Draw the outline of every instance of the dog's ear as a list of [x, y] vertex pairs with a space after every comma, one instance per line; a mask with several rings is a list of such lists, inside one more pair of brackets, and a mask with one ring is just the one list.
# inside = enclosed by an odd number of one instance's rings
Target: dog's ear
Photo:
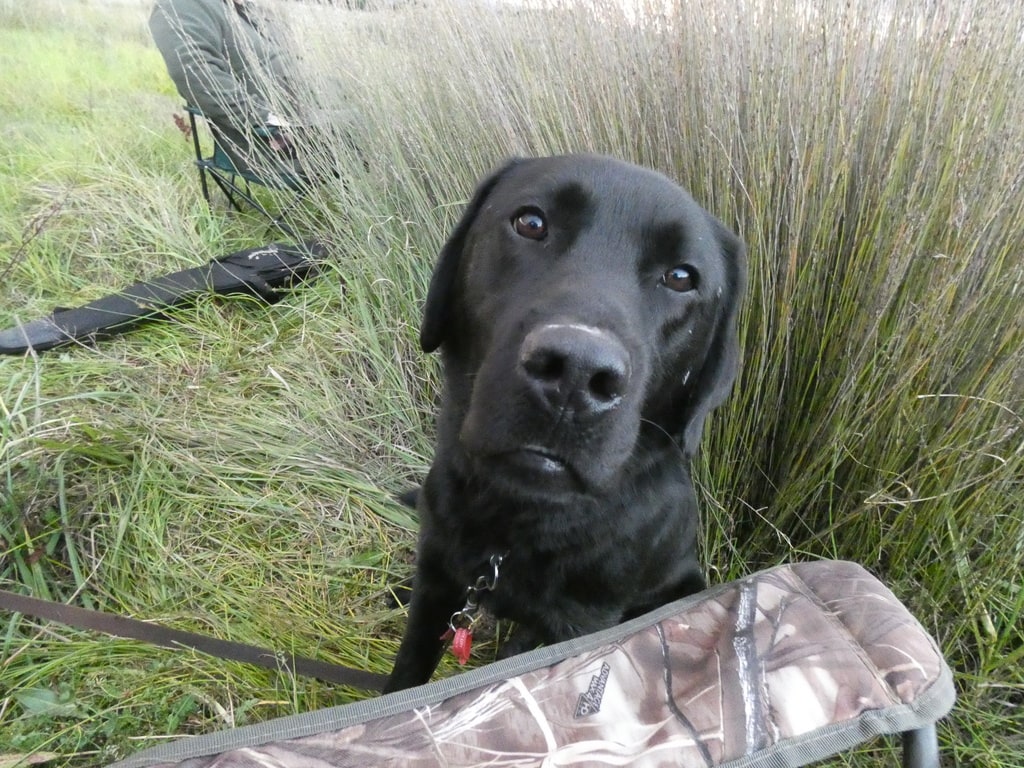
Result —
[[437, 349], [444, 342], [449, 323], [459, 269], [467, 235], [487, 197], [503, 176], [522, 161], [513, 159], [482, 181], [479, 185], [457, 224], [442, 248], [429, 285], [420, 334], [421, 349], [428, 353]]
[[713, 215], [707, 214], [725, 265], [726, 285], [723, 291], [722, 304], [705, 363], [690, 391], [694, 393], [684, 409], [683, 429], [680, 435], [682, 449], [687, 456], [695, 455], [701, 439], [704, 423], [711, 411], [725, 401], [731, 391], [739, 367], [739, 347], [737, 320], [746, 282], [746, 256], [744, 243]]

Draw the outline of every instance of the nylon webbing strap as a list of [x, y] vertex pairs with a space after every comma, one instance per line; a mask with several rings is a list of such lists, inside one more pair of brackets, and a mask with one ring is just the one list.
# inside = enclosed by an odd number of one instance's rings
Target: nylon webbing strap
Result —
[[362, 670], [327, 663], [286, 653], [170, 628], [157, 624], [13, 593], [6, 590], [0, 590], [0, 608], [81, 629], [91, 630], [114, 636], [139, 640], [163, 647], [175, 649], [187, 648], [213, 656], [247, 663], [278, 671], [286, 670], [294, 674], [367, 690], [381, 691], [387, 676]]

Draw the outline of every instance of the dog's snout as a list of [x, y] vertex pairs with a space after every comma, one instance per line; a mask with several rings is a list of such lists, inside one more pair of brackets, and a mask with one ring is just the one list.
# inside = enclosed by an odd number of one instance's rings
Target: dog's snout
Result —
[[630, 356], [621, 342], [607, 332], [589, 326], [566, 324], [540, 326], [529, 333], [522, 344], [519, 362], [521, 371], [530, 389], [544, 405], [555, 411], [570, 411], [579, 416], [595, 416], [616, 408], [630, 383]]

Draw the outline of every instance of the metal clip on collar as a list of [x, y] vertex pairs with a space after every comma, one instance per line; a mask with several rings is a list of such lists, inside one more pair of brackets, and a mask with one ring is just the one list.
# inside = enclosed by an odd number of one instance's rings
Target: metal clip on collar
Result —
[[494, 590], [500, 575], [499, 570], [504, 558], [502, 554], [493, 554], [489, 561], [491, 571], [480, 576], [473, 585], [467, 587], [465, 604], [462, 609], [454, 613], [449, 622], [449, 628], [453, 631], [471, 628], [478, 618], [479, 604], [482, 593]]

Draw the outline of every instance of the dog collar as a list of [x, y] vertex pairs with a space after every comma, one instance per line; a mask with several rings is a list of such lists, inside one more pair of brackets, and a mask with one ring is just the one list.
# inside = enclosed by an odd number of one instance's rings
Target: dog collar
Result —
[[480, 602], [483, 593], [494, 591], [500, 575], [500, 568], [507, 554], [494, 553], [489, 559], [487, 571], [476, 579], [477, 580], [466, 588], [466, 601], [462, 609], [453, 613], [449, 621], [448, 627], [441, 640], [451, 641], [451, 651], [462, 666], [468, 661], [471, 651], [473, 626], [479, 618]]

